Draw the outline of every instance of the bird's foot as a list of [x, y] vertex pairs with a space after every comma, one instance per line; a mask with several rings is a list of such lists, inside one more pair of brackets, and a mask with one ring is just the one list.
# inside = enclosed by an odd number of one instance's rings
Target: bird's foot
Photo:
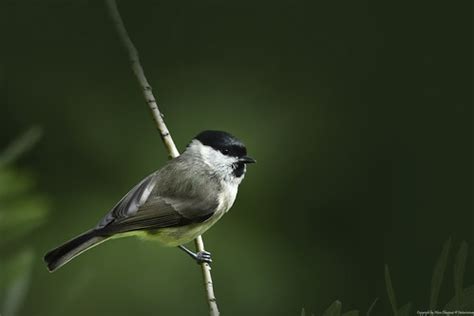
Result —
[[211, 253], [207, 251], [201, 251], [195, 254], [195, 259], [198, 264], [207, 263], [209, 264], [212, 263]]
[[182, 245], [178, 246], [178, 247], [190, 256], [199, 264], [206, 263], [210, 264], [212, 262], [211, 253], [207, 251], [201, 251], [197, 253], [195, 253], [190, 250], [184, 246]]

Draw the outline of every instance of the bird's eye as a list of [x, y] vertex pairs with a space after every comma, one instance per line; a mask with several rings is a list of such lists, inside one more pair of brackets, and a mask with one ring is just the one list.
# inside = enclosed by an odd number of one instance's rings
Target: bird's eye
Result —
[[229, 154], [229, 149], [224, 149], [223, 148], [222, 153], [226, 155]]

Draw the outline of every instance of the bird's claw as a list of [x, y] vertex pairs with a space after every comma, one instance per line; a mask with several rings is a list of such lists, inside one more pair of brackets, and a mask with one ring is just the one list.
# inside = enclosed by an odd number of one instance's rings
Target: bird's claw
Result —
[[197, 253], [195, 259], [198, 264], [207, 263], [209, 264], [212, 263], [211, 253], [207, 251], [201, 251]]
[[202, 251], [195, 253], [188, 249], [184, 246], [183, 245], [179, 245], [178, 248], [179, 248], [190, 256], [199, 264], [206, 263], [210, 264], [212, 261], [211, 257], [211, 253], [207, 251]]

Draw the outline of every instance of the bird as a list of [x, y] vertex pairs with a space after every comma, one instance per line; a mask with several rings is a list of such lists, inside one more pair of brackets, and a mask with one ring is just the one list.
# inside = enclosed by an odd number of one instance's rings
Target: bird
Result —
[[212, 130], [206, 130], [194, 137], [181, 155], [166, 162], [163, 167], [150, 174], [136, 185], [100, 220], [96, 226], [50, 251], [43, 257], [49, 271], [53, 272], [84, 252], [108, 240], [121, 237], [134, 236], [149, 240], [156, 240], [165, 246], [178, 247], [194, 259], [198, 263], [212, 263], [211, 253], [205, 251], [194, 253], [183, 245], [204, 233], [228, 212], [233, 205], [237, 195], [239, 185], [245, 177], [247, 164], [256, 163], [255, 159], [247, 155], [247, 149], [243, 142], [228, 132]]

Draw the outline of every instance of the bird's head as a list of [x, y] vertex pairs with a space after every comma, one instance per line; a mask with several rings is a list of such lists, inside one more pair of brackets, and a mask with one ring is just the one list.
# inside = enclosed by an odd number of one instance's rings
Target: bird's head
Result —
[[243, 142], [227, 132], [207, 130], [200, 133], [193, 139], [186, 149], [186, 153], [187, 153], [200, 158], [208, 166], [215, 170], [215, 172], [226, 178], [236, 178], [241, 180], [246, 172], [246, 164], [257, 162], [252, 158], [247, 155], [247, 150]]

